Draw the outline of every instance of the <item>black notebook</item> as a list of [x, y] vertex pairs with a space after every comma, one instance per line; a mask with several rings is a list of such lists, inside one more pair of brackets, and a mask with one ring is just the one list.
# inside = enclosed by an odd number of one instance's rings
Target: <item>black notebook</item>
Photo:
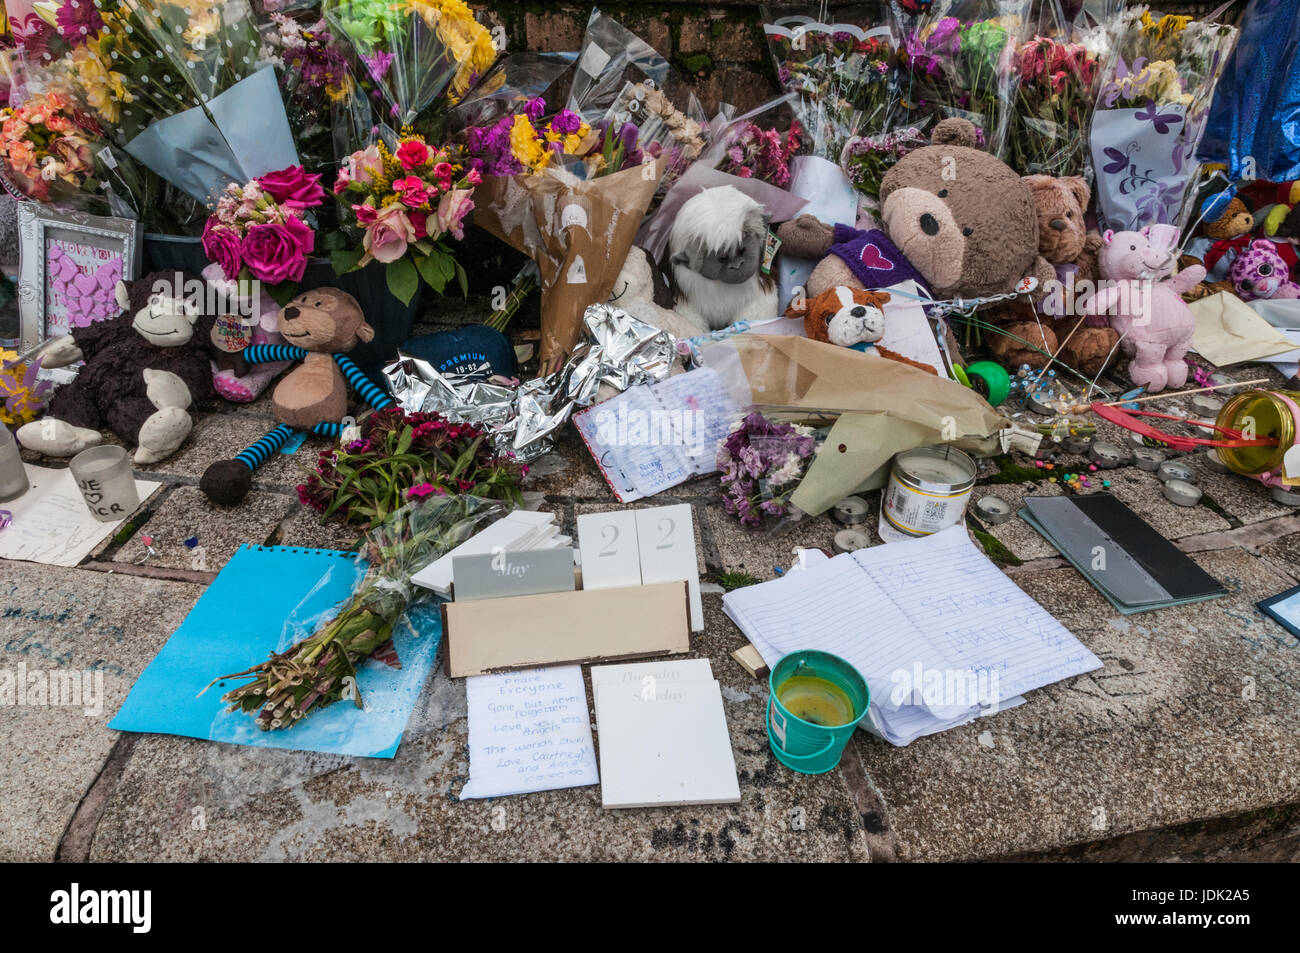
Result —
[[1053, 497], [1027, 497], [1020, 516], [1036, 529], [1124, 615], [1226, 595], [1227, 589], [1121, 501], [1106, 492], [1086, 495]]

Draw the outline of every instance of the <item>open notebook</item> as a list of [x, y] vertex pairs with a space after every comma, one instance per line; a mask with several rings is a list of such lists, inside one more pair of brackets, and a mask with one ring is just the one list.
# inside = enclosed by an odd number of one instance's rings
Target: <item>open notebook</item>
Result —
[[1101, 667], [1098, 658], [1008, 578], [971, 541], [960, 524], [928, 537], [846, 553], [767, 583], [732, 591], [724, 597], [724, 608], [771, 666], [796, 649], [817, 649], [839, 655], [859, 669], [871, 689], [870, 721], [883, 738], [897, 745], [961, 724], [987, 712], [1019, 704], [1024, 692]]

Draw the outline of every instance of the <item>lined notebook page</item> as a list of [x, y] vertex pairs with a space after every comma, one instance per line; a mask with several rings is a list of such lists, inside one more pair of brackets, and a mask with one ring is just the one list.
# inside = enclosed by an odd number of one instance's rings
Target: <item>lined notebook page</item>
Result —
[[964, 526], [958, 525], [926, 538], [860, 550], [848, 556], [884, 591], [889, 593], [907, 618], [926, 635], [951, 668], [998, 673], [998, 696], [1006, 698], [1101, 667], [1101, 662], [1067, 630], [995, 566], [971, 541]]
[[891, 698], [894, 671], [911, 671], [917, 662], [925, 667], [944, 668], [944, 661], [938, 650], [849, 554], [843, 554], [812, 567], [763, 584], [732, 591], [724, 597], [724, 608], [770, 664], [790, 652], [806, 649], [826, 651], [846, 659], [862, 673], [870, 688], [873, 706], [887, 711], [899, 707]]

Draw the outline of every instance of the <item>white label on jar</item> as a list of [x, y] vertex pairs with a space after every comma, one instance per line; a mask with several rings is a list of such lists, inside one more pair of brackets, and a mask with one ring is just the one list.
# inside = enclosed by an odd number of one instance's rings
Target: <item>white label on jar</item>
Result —
[[915, 535], [930, 535], [955, 524], [962, 518], [972, 491], [968, 489], [959, 495], [949, 496], [934, 495], [907, 486], [892, 478], [885, 489], [883, 503], [885, 516], [897, 528]]

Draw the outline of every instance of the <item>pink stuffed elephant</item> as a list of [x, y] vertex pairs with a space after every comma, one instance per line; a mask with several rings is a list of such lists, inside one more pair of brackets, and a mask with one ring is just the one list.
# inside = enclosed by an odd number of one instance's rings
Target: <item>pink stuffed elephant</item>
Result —
[[1121, 346], [1130, 357], [1129, 376], [1132, 382], [1152, 392], [1185, 385], [1189, 369], [1184, 359], [1195, 331], [1195, 320], [1181, 295], [1204, 280], [1205, 268], [1195, 264], [1174, 275], [1179, 230], [1169, 225], [1151, 225], [1139, 231], [1105, 232], [1099, 252], [1099, 272], [1104, 280], [1088, 310], [1094, 314], [1107, 314], [1110, 326], [1121, 333]]

